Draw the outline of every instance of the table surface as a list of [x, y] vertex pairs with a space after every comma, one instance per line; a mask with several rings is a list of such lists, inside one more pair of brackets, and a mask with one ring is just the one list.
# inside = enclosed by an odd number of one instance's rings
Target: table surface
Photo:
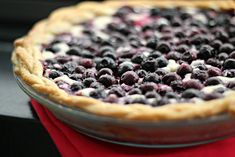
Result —
[[0, 71], [0, 133], [0, 154], [7, 157], [10, 156], [32, 156], [36, 157], [47, 156], [51, 156], [55, 157], [60, 156], [54, 144], [46, 131], [40, 122], [35, 112], [29, 103], [29, 99], [27, 95], [20, 89], [16, 83], [13, 75], [12, 68], [10, 60], [11, 57], [12, 45], [8, 43], [1, 42], [0, 45], [1, 49], [0, 56], [0, 64], [1, 62]]

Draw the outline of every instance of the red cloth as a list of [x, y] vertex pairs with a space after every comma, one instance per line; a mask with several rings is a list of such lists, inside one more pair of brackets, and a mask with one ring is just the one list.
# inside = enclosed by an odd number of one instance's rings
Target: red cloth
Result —
[[117, 145], [104, 142], [93, 139], [83, 135], [77, 132], [70, 128], [65, 124], [56, 119], [48, 110], [35, 101], [31, 100], [32, 104], [38, 115], [42, 123], [49, 133], [56, 146], [63, 157], [105, 157], [138, 157], [142, 156], [155, 157], [213, 157], [221, 156], [226, 157], [235, 157], [235, 138], [230, 138], [225, 140], [203, 145], [191, 147], [184, 148], [166, 149], [153, 149], [137, 148]]

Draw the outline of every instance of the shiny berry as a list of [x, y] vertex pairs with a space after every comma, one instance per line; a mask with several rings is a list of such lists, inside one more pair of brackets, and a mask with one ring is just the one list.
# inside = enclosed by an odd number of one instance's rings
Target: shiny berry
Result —
[[180, 80], [182, 78], [177, 74], [172, 72], [170, 73], [169, 73], [162, 77], [163, 84], [164, 83], [168, 85], [170, 85], [172, 81]]
[[207, 71], [207, 72], [210, 78], [211, 77], [216, 76], [220, 76], [222, 72], [221, 71], [219, 68], [215, 67], [210, 67]]
[[102, 68], [102, 70], [101, 68], [97, 74], [98, 79], [100, 76], [107, 74], [110, 75], [114, 74], [113, 73], [113, 71], [111, 69], [107, 68]]
[[141, 63], [142, 68], [147, 71], [154, 72], [156, 69], [156, 60], [153, 58], [151, 57]]
[[114, 69], [116, 68], [116, 64], [114, 60], [110, 58], [106, 57], [102, 58], [99, 62], [99, 63], [96, 64], [96, 69], [99, 70], [103, 68], [107, 68]]
[[199, 90], [193, 89], [189, 89], [185, 90], [182, 94], [182, 98], [190, 99], [196, 97], [201, 98], [203, 96], [203, 92], [202, 94]]
[[91, 83], [96, 82], [96, 79], [95, 79], [91, 77], [87, 78], [86, 77], [83, 81], [83, 83], [86, 87], [90, 87]]
[[184, 88], [187, 89], [191, 88], [195, 89], [199, 89], [199, 90], [203, 88], [203, 86], [201, 82], [198, 80], [192, 79], [190, 80], [184, 81], [183, 84]]
[[189, 64], [185, 63], [182, 63], [177, 70], [177, 74], [181, 76], [182, 77], [184, 77], [187, 73], [191, 73], [193, 69], [192, 68]]
[[133, 56], [131, 60], [133, 63], [141, 64], [146, 58], [144, 54], [137, 54]]
[[219, 50], [220, 52], [224, 52], [228, 54], [229, 54], [234, 50], [234, 46], [232, 44], [226, 43], [227, 44], [223, 44], [220, 48]]
[[156, 65], [158, 68], [165, 67], [168, 65], [168, 61], [165, 57], [161, 56], [163, 57], [158, 57], [156, 60]]
[[169, 44], [165, 42], [163, 42], [159, 43], [159, 45], [157, 46], [157, 50], [163, 53], [168, 53], [171, 49]]
[[196, 70], [198, 69], [194, 70], [193, 71], [191, 77], [191, 78], [196, 79], [197, 79], [203, 82], [204, 81], [209, 77], [207, 71], [201, 70]]
[[203, 59], [208, 59], [214, 56], [215, 54], [214, 48], [210, 47], [212, 46], [207, 45], [203, 45], [200, 49], [198, 54], [197, 55], [198, 58]]
[[84, 88], [84, 85], [80, 82], [75, 82], [77, 83], [73, 83], [70, 87], [72, 92], [75, 92]]
[[106, 74], [101, 76], [100, 76], [98, 80], [98, 82], [102, 83], [105, 87], [108, 87], [114, 84], [115, 82], [115, 78], [113, 76]]
[[150, 73], [146, 75], [143, 80], [145, 82], [151, 82], [158, 83], [162, 80], [160, 80], [160, 76], [158, 74], [154, 73]]
[[139, 76], [134, 72], [132, 71], [129, 71], [125, 72], [123, 75], [122, 73], [121, 80], [120, 78], [121, 83], [125, 83], [127, 85], [132, 85], [138, 81], [139, 80]]
[[226, 69], [235, 69], [235, 59], [229, 59], [225, 60], [224, 65], [223, 63], [223, 68]]
[[219, 78], [215, 77], [212, 77], [208, 78], [205, 82], [205, 86], [209, 86], [214, 85], [223, 84], [223, 83]]

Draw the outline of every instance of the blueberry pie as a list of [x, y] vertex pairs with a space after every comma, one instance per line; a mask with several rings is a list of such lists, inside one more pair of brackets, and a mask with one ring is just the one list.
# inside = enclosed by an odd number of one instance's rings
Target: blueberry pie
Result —
[[81, 109], [94, 114], [124, 119], [145, 120], [177, 120], [207, 117], [227, 112], [235, 114], [235, 4], [232, 0], [216, 1], [140, 1], [108, 1], [100, 3], [96, 2], [85, 2], [75, 6], [60, 9], [52, 13], [48, 19], [38, 22], [26, 36], [15, 41], [15, 48], [12, 58], [15, 73], [25, 82], [41, 94], [48, 95], [50, 99], [59, 103]]

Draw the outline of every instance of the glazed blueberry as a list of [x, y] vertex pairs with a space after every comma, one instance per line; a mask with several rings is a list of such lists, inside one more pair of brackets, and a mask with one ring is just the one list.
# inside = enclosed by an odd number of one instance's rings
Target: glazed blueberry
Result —
[[169, 92], [165, 94], [165, 98], [166, 97], [169, 99], [179, 99], [179, 95], [174, 92]]
[[202, 82], [201, 84], [199, 80], [191, 79], [192, 80], [184, 81], [183, 84], [184, 88], [187, 89], [191, 88], [200, 90], [201, 89], [203, 88]]
[[142, 78], [143, 78], [148, 74], [145, 70], [141, 69], [136, 72], [139, 77]]
[[115, 69], [116, 65], [115, 61], [113, 59], [106, 57], [102, 58], [99, 62], [99, 63], [96, 64], [96, 69], [99, 70], [103, 68], [106, 68]]
[[84, 85], [80, 82], [75, 82], [77, 83], [73, 83], [70, 87], [71, 91], [74, 92], [75, 92], [84, 88]]
[[128, 71], [132, 71], [134, 68], [133, 64], [130, 62], [124, 62], [120, 64], [118, 69], [118, 73], [120, 76], [124, 73]]
[[158, 87], [157, 92], [162, 96], [163, 96], [167, 93], [169, 92], [173, 92], [173, 90], [170, 86], [162, 84], [159, 84]]
[[181, 76], [182, 77], [184, 77], [187, 73], [191, 73], [193, 69], [192, 68], [189, 64], [185, 63], [182, 63], [177, 70], [177, 74]]
[[93, 98], [99, 99], [106, 98], [107, 95], [106, 94], [103, 89], [97, 89], [95, 90], [90, 92], [89, 96]]
[[189, 47], [187, 45], [183, 44], [179, 45], [178, 48], [177, 46], [175, 50], [178, 52], [183, 53], [189, 50]]
[[216, 76], [220, 76], [222, 73], [220, 69], [216, 67], [213, 67], [209, 68], [207, 72], [210, 78], [211, 77]]
[[83, 78], [82, 74], [75, 74], [77, 73], [70, 75], [69, 78], [77, 81], [81, 80]]
[[121, 97], [125, 96], [125, 91], [120, 87], [112, 87], [109, 92], [108, 94], [114, 94], [119, 97]]
[[171, 51], [173, 52], [169, 52], [166, 56], [167, 59], [172, 59], [176, 61], [181, 59], [182, 55], [179, 53], [175, 51]]
[[92, 69], [86, 69], [84, 73], [83, 74], [83, 78], [87, 78], [90, 77], [95, 78], [96, 76], [96, 70]]
[[227, 44], [223, 44], [220, 48], [219, 50], [220, 52], [224, 52], [228, 54], [229, 54], [234, 50], [234, 46], [232, 44], [226, 43]]
[[[234, 51], [230, 53], [229, 58], [235, 59], [235, 51]], [[226, 59], [227, 59], [227, 58], [226, 57]]]
[[180, 80], [174, 80], [176, 81], [172, 81], [170, 85], [174, 91], [176, 91], [180, 92], [184, 90], [183, 82]]
[[214, 49], [219, 50], [223, 43], [219, 40], [214, 40], [214, 42], [213, 40], [211, 44], [210, 44]]
[[170, 85], [172, 81], [180, 80], [182, 78], [177, 74], [172, 72], [170, 73], [169, 73], [162, 77], [163, 84], [164, 83], [168, 85]]
[[74, 47], [70, 49], [66, 52], [67, 55], [71, 55], [80, 56], [81, 54], [82, 49], [81, 49], [77, 47]]
[[228, 70], [224, 70], [223, 72], [223, 76], [233, 78], [235, 77], [235, 69], [230, 69]]
[[156, 60], [156, 65], [158, 68], [165, 67], [168, 65], [168, 61], [165, 57], [161, 56], [163, 57], [158, 57]]
[[191, 51], [187, 51], [185, 52], [184, 52], [182, 56], [182, 60], [187, 62], [190, 63], [194, 60], [197, 59], [197, 55], [196, 52]]
[[115, 82], [115, 78], [113, 76], [106, 74], [101, 76], [100, 76], [98, 80], [98, 82], [102, 83], [105, 87], [108, 87], [114, 84]]
[[235, 59], [229, 59], [225, 60], [224, 65], [223, 63], [223, 68], [226, 69], [235, 69]]
[[[226, 59], [230, 56], [226, 53], [222, 52], [223, 53], [218, 54], [218, 59], [221, 61], [227, 60]], [[232, 58], [232, 57], [231, 56], [231, 58]]]
[[80, 74], [84, 73], [86, 69], [84, 69], [86, 68], [80, 65], [75, 68], [75, 72]]
[[221, 30], [219, 30], [215, 32], [215, 38], [223, 42], [227, 42], [229, 37], [228, 36], [228, 35], [225, 31]]
[[199, 90], [195, 89], [189, 89], [185, 90], [182, 94], [182, 97], [188, 99], [190, 99], [196, 97], [201, 98], [203, 96], [203, 92], [202, 94]]
[[162, 56], [162, 54], [158, 51], [154, 51], [150, 53], [148, 57], [157, 58]]
[[110, 75], [114, 74], [113, 73], [113, 71], [111, 69], [107, 68], [102, 68], [102, 70], [101, 68], [97, 74], [98, 79], [100, 76], [107, 74]]
[[162, 43], [158, 43], [160, 44], [158, 45], [156, 50], [157, 50], [163, 53], [168, 53], [171, 49], [169, 44], [165, 42], [160, 42]]
[[100, 48], [100, 53], [103, 54], [109, 52], [110, 53], [114, 53], [115, 51], [115, 49], [113, 47], [109, 46], [104, 46]]
[[203, 45], [200, 49], [198, 54], [197, 55], [198, 58], [203, 59], [208, 59], [214, 56], [215, 54], [214, 48], [210, 47], [212, 46], [207, 45]]
[[204, 81], [209, 77], [207, 71], [201, 70], [196, 70], [198, 69], [194, 70], [193, 71], [191, 77], [191, 78], [196, 79], [197, 79], [203, 82]]
[[93, 67], [93, 61], [91, 59], [85, 58], [81, 58], [83, 59], [80, 59], [79, 63], [80, 65], [86, 67], [84, 68], [89, 68]]
[[138, 88], [134, 88], [130, 90], [128, 94], [131, 95], [138, 94], [142, 94], [141, 90]]
[[122, 73], [121, 80], [120, 78], [121, 83], [125, 83], [127, 85], [132, 85], [138, 81], [139, 80], [139, 76], [134, 72], [132, 71], [129, 71], [125, 72], [123, 75]]
[[144, 83], [140, 85], [140, 90], [141, 88], [142, 93], [144, 93], [144, 94], [149, 91], [153, 91], [157, 89], [157, 85], [155, 83], [151, 82], [148, 82]]
[[206, 62], [206, 64], [213, 65], [211, 66], [219, 67], [220, 69], [221, 65], [221, 62], [217, 59], [213, 58], [209, 58]]
[[90, 84], [90, 88], [100, 89], [104, 89], [104, 85], [99, 82], [95, 82], [97, 81], [93, 82]]
[[143, 80], [145, 82], [149, 82], [160, 83], [161, 79], [160, 81], [160, 76], [158, 74], [154, 73], [150, 73], [146, 75]]
[[51, 72], [50, 70], [49, 77], [50, 78], [54, 79], [63, 75], [64, 74], [60, 72], [55, 70], [52, 70]]
[[133, 56], [131, 60], [133, 63], [141, 64], [146, 58], [143, 54], [137, 54]]
[[104, 53], [103, 53], [102, 57], [106, 57], [110, 58], [114, 60], [117, 58], [116, 54], [111, 52], [106, 52]]
[[219, 78], [213, 77], [208, 78], [205, 82], [205, 86], [209, 86], [214, 85], [223, 84], [223, 83]]
[[149, 91], [151, 92], [147, 92], [145, 95], [146, 98], [155, 98], [160, 99], [161, 97], [159, 94], [154, 91]]
[[76, 67], [77, 67], [77, 64], [73, 62], [67, 62], [69, 63], [64, 63], [66, 64], [62, 65], [62, 67], [61, 71], [67, 74], [70, 74], [74, 72]]
[[156, 49], [158, 44], [158, 39], [155, 37], [153, 37], [149, 39], [146, 44], [146, 47], [153, 49]]
[[154, 58], [150, 57], [149, 58], [141, 63], [142, 68], [147, 71], [154, 72], [156, 69], [156, 60]]
[[97, 80], [91, 77], [87, 78], [86, 77], [83, 81], [83, 83], [86, 87], [90, 87], [90, 86], [93, 82], [97, 82], [95, 81]]
[[154, 72], [160, 76], [164, 76], [165, 75], [168, 73], [166, 70], [159, 68]]

